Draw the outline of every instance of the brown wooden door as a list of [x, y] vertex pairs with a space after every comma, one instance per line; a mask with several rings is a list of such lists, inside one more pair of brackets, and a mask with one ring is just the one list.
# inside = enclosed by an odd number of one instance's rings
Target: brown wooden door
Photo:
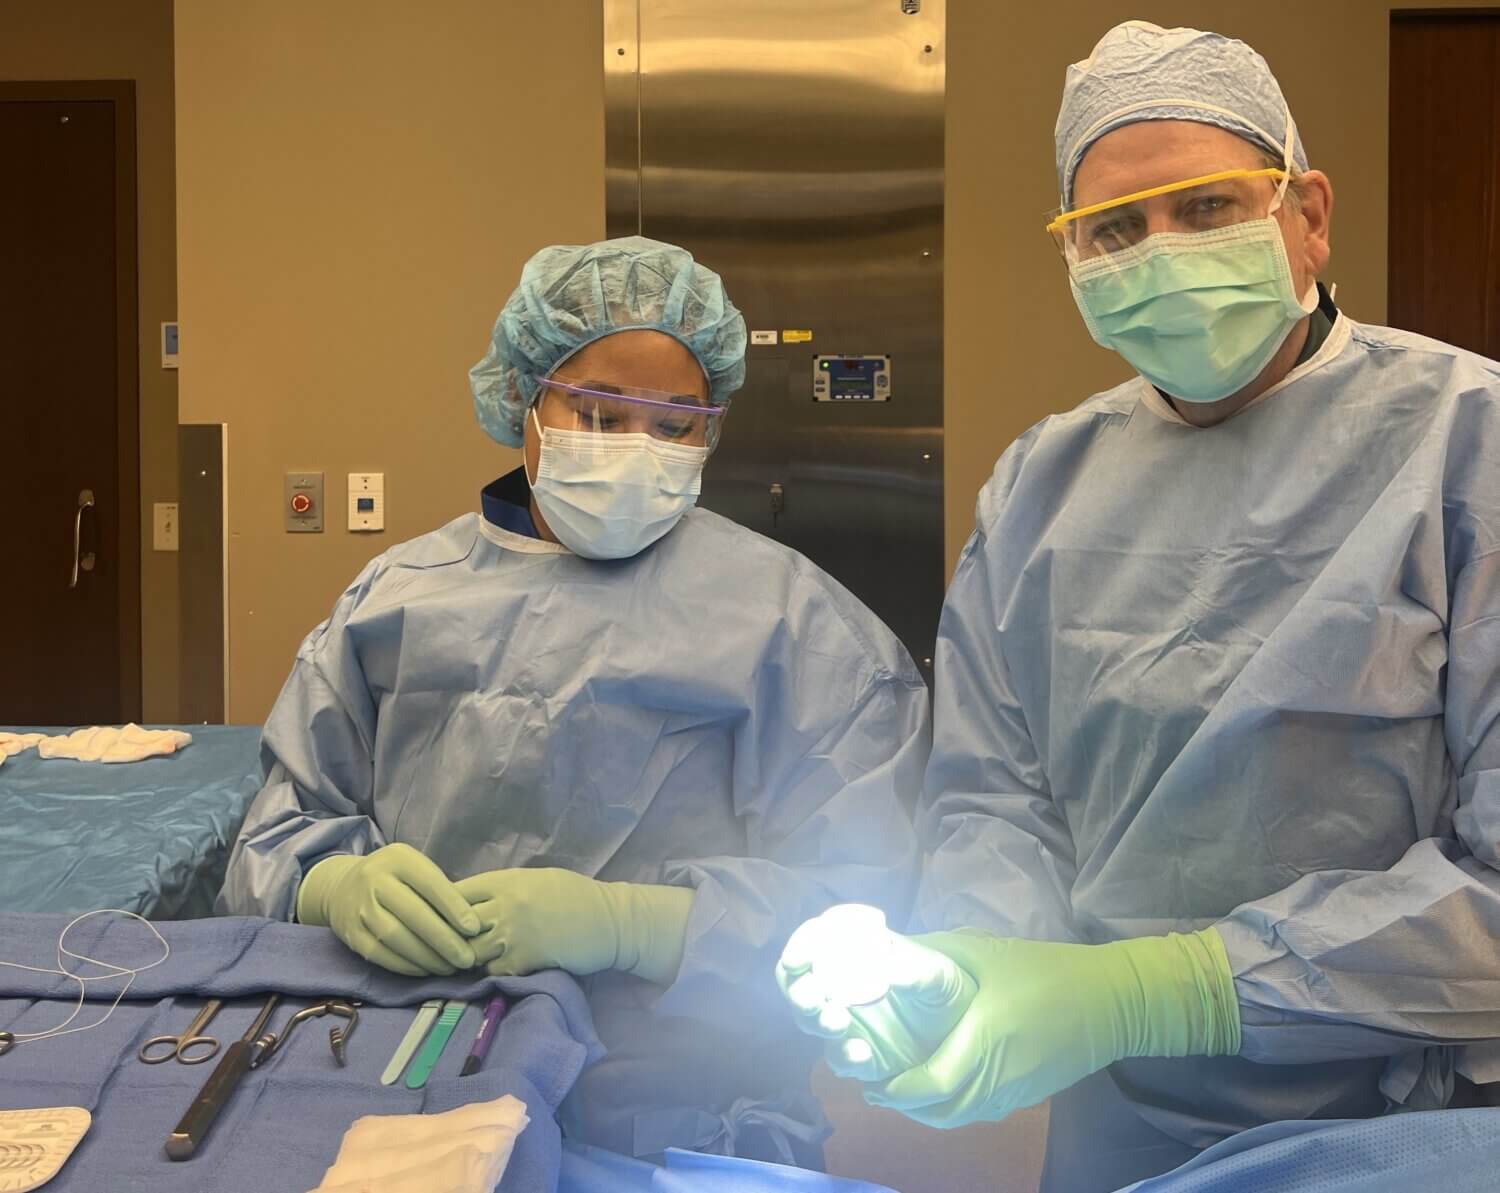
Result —
[[0, 725], [60, 725], [116, 722], [139, 716], [139, 604], [134, 170], [133, 111], [127, 84], [104, 85], [125, 93], [88, 100], [49, 98], [69, 85], [12, 85], [0, 87], [0, 409], [0, 447], [4, 460], [0, 486], [7, 530], [0, 580]]
[[1409, 13], [1393, 13], [1391, 30], [1390, 103], [1389, 323], [1500, 359], [1500, 13]]

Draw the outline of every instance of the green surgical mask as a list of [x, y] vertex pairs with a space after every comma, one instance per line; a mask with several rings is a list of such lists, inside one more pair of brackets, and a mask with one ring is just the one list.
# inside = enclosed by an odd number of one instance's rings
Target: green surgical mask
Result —
[[1247, 386], [1271, 360], [1293, 327], [1318, 305], [1315, 284], [1300, 301], [1296, 294], [1279, 224], [1269, 217], [1202, 232], [1153, 234], [1132, 248], [1070, 264], [1070, 282], [1075, 300], [1094, 341], [1121, 354], [1143, 377], [1172, 397], [1202, 404], [1222, 400]]

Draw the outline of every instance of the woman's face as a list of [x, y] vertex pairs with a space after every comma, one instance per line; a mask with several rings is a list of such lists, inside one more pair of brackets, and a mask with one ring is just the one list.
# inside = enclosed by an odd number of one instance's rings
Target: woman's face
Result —
[[[708, 384], [703, 369], [691, 352], [667, 334], [647, 330], [630, 330], [611, 335], [583, 347], [551, 376], [551, 380], [599, 393], [645, 390], [681, 398], [685, 408], [708, 404]], [[556, 429], [618, 433], [643, 432], [665, 441], [705, 447], [708, 419], [658, 407], [625, 403], [593, 402], [563, 390], [544, 388], [536, 406], [537, 423]], [[541, 443], [532, 419], [527, 418], [524, 448], [528, 475], [537, 475]]]

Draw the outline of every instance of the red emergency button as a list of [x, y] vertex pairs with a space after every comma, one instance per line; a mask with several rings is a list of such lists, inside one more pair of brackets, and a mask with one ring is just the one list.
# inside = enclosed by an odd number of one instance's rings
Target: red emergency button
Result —
[[305, 493], [296, 493], [291, 500], [291, 507], [294, 512], [300, 515], [308, 513], [312, 507], [312, 501]]

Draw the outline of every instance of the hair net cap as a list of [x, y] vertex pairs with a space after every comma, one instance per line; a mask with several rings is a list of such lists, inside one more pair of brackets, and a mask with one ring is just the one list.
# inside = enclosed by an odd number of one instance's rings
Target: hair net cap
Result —
[[603, 337], [626, 330], [654, 330], [672, 336], [692, 352], [706, 374], [711, 402], [723, 406], [744, 382], [745, 324], [716, 273], [699, 264], [680, 247], [637, 236], [604, 241], [586, 246], [552, 246], [539, 251], [524, 266], [520, 281], [494, 323], [489, 351], [469, 372], [478, 421], [493, 439], [512, 447], [523, 444], [525, 415], [536, 400], [540, 381], [579, 349]]
[[[1290, 115], [1284, 96], [1265, 59], [1243, 41], [1189, 28], [1166, 29], [1144, 21], [1129, 21], [1113, 27], [1098, 43], [1088, 59], [1068, 67], [1055, 133], [1056, 161], [1063, 206], [1071, 206], [1074, 177], [1084, 154], [1095, 141], [1122, 125], [1148, 120], [1182, 120], [1210, 124], [1239, 135], [1281, 159]], [[1300, 171], [1308, 168], [1300, 136], [1293, 125], [1293, 163]]]

